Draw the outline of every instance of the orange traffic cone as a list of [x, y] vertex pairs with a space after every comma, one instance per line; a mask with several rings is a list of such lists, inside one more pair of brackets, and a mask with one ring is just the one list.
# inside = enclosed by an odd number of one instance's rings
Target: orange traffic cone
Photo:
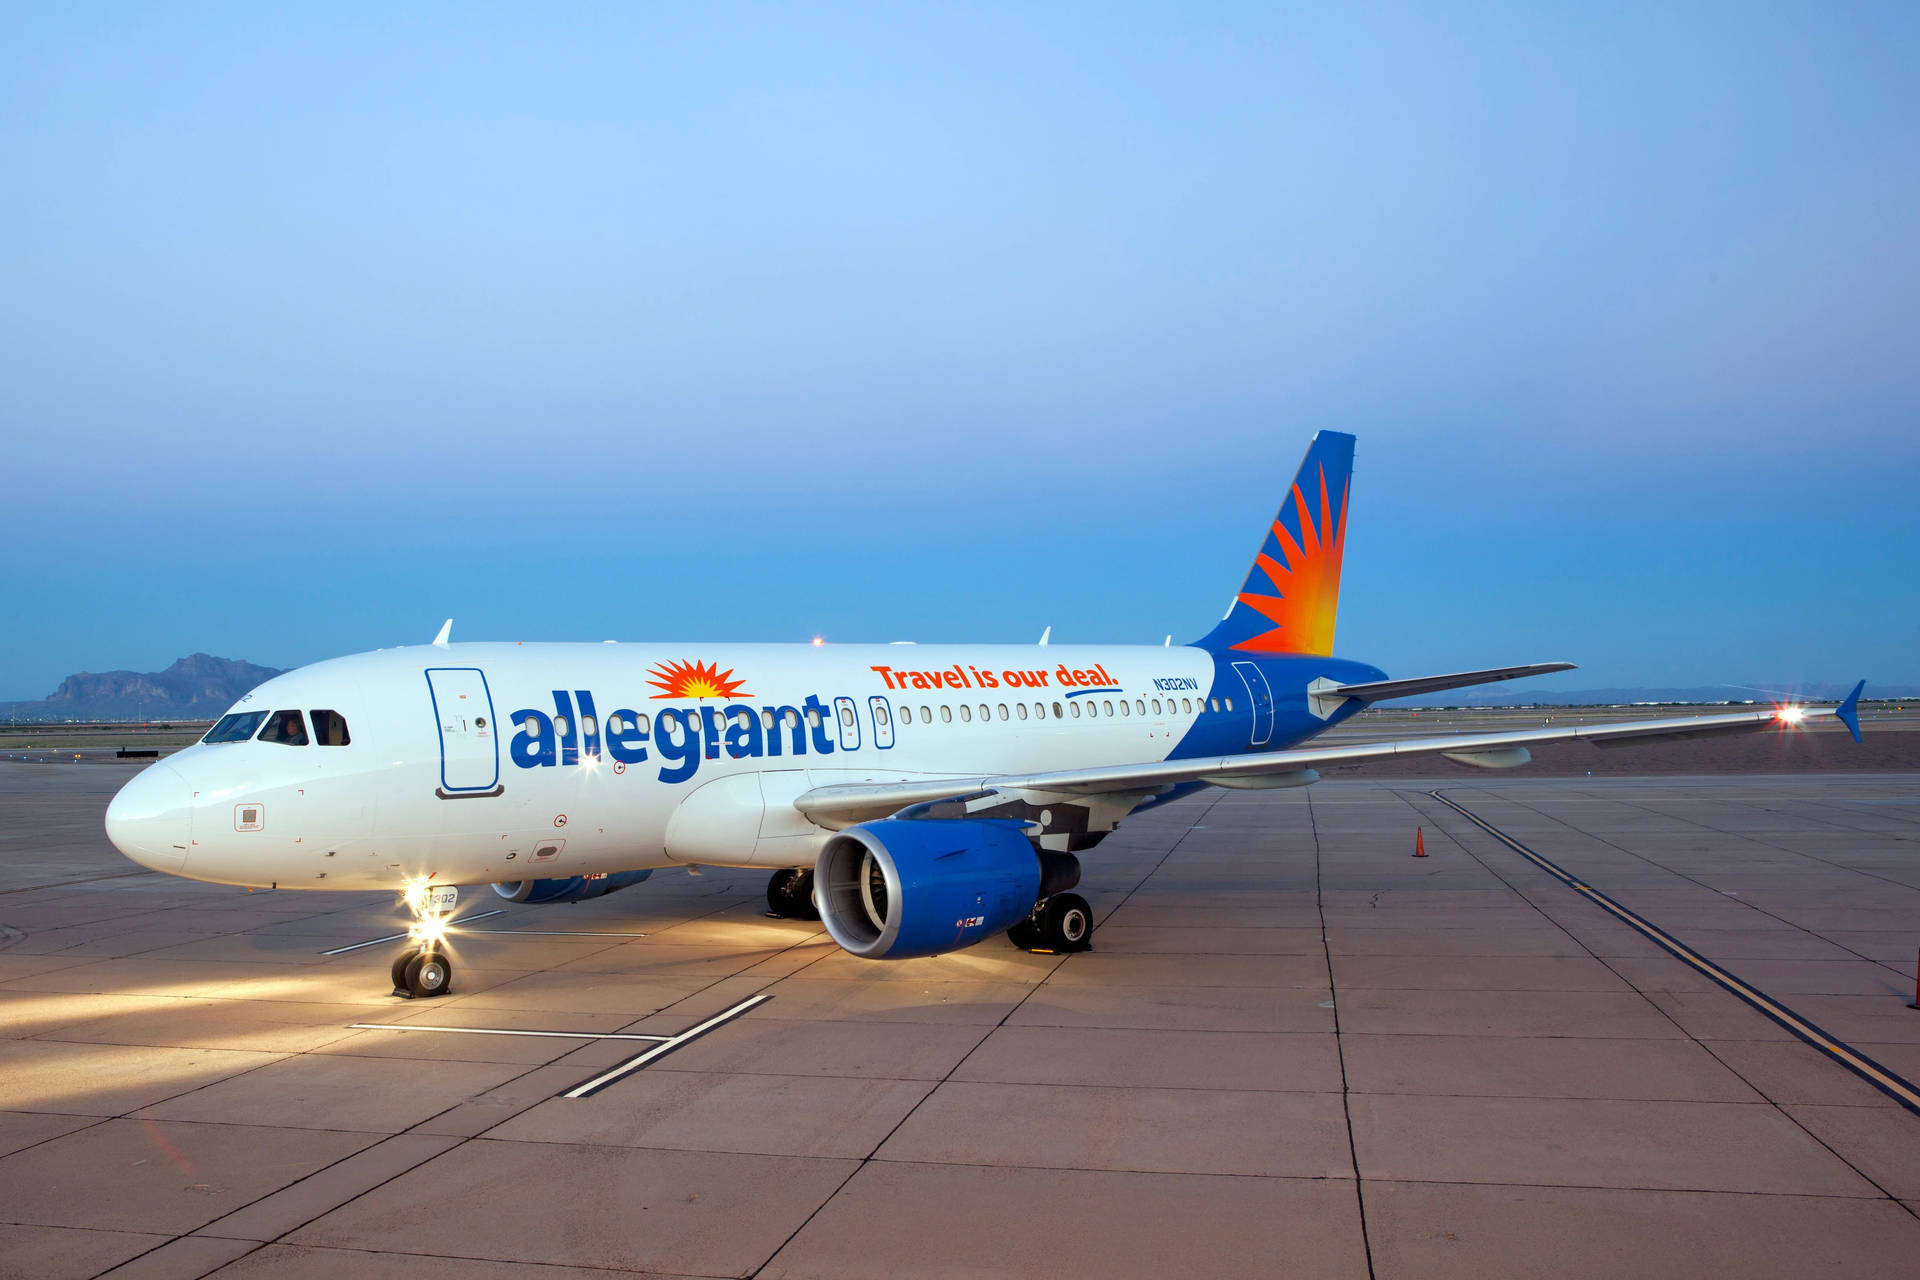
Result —
[[1413, 856], [1417, 858], [1423, 858], [1428, 856], [1424, 848], [1423, 828], [1417, 828], [1416, 833], [1416, 846]]

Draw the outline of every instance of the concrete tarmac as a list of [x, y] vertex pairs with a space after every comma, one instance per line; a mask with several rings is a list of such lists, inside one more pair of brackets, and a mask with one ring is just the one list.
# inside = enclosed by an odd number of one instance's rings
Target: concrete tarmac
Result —
[[[1920, 1080], [1920, 1012], [1911, 1009], [1920, 936], [1920, 773], [1630, 778], [1331, 779], [1304, 791], [1203, 794], [1137, 818], [1083, 860], [1101, 925], [1091, 954], [1032, 956], [999, 944], [891, 965], [848, 958], [813, 925], [764, 919], [762, 873], [675, 871], [591, 904], [529, 908], [466, 890], [463, 915], [501, 909], [457, 936], [454, 995], [411, 1003], [388, 995], [389, 943], [341, 952], [403, 926], [389, 896], [243, 892], [142, 872], [106, 844], [100, 816], [129, 766], [0, 766], [0, 1276], [585, 1276], [621, 1269], [670, 1276], [1767, 1276], [1920, 1274], [1920, 1116], [1551, 872], [1542, 859], [1906, 1082]], [[691, 1030], [759, 995], [772, 997], [579, 1099], [563, 1095], [663, 1043]]]

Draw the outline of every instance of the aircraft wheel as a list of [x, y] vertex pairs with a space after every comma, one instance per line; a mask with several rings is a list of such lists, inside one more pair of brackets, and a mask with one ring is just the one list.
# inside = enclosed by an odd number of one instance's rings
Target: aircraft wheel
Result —
[[814, 878], [811, 869], [783, 869], [774, 873], [770, 879], [767, 892], [769, 914], [782, 919], [819, 920], [819, 911], [813, 899]]
[[397, 954], [393, 959], [390, 972], [395, 995], [407, 995], [405, 974], [409, 963], [420, 953], [415, 949], [409, 948]]
[[408, 962], [404, 975], [404, 988], [409, 997], [428, 998], [445, 994], [449, 991], [452, 971], [450, 961], [441, 953], [434, 951], [418, 953]]
[[1090, 950], [1094, 926], [1092, 910], [1084, 898], [1072, 893], [1055, 894], [1048, 900], [1040, 924], [1040, 932], [1044, 943], [1048, 949], [1063, 953]]
[[1031, 951], [1043, 946], [1040, 927], [1031, 916], [1018, 922], [1007, 930], [1007, 938], [1015, 948]]

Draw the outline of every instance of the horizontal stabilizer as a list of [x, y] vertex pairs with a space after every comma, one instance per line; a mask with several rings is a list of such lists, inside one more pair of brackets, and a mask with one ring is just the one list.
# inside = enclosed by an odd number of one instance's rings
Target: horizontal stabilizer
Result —
[[1355, 698], [1369, 703], [1575, 669], [1577, 664], [1566, 662], [1551, 662], [1375, 682], [1341, 685], [1322, 690], [1322, 696]]

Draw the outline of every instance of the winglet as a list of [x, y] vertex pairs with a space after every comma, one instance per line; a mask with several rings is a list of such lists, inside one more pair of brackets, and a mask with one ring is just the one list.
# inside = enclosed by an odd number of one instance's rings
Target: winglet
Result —
[[1854, 741], [1859, 744], [1862, 740], [1858, 714], [1858, 702], [1864, 687], [1864, 678], [1856, 685], [1847, 697], [1834, 713], [1848, 729]]
[[1045, 629], [1038, 642], [1039, 646], [1047, 646], [1050, 640], [1051, 628], [1050, 623]]
[[448, 617], [432, 642], [433, 646], [444, 648], [448, 647], [449, 642], [452, 619]]

